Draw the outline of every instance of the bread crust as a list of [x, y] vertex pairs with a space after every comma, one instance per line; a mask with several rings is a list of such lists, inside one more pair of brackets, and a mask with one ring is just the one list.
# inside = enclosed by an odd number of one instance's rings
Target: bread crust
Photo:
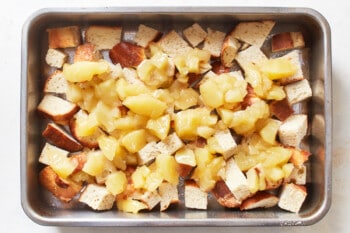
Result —
[[46, 167], [42, 169], [39, 173], [39, 181], [41, 185], [49, 191], [56, 197], [61, 200], [65, 202], [68, 202], [79, 193], [82, 188], [82, 186], [70, 180], [64, 180], [60, 178], [50, 166], [46, 166]]
[[111, 59], [114, 64], [118, 63], [123, 67], [135, 67], [139, 65], [146, 57], [144, 48], [140, 46], [126, 42], [121, 42], [117, 44], [109, 51], [109, 55]]
[[83, 146], [66, 132], [64, 130], [54, 123], [48, 123], [46, 128], [45, 129], [42, 133], [42, 134], [47, 141], [55, 145], [56, 146], [71, 152], [75, 152], [79, 151], [83, 149]]
[[78, 46], [81, 42], [81, 35], [80, 28], [77, 26], [69, 26], [67, 27], [53, 28], [47, 29], [48, 34], [48, 38], [49, 48], [54, 48], [52, 49], [61, 48], [75, 47]]

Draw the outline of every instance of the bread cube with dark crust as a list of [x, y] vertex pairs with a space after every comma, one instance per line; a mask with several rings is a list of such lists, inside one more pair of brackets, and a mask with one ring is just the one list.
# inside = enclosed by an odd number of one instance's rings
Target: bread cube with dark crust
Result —
[[110, 57], [112, 62], [115, 64], [119, 63], [122, 67], [137, 67], [146, 57], [144, 48], [140, 46], [127, 42], [121, 42], [117, 44], [109, 51], [109, 55]]
[[58, 48], [65, 48], [74, 47], [78, 46], [81, 42], [81, 35], [80, 28], [77, 26], [67, 26], [69, 27], [65, 27], [53, 28], [47, 29], [48, 34], [48, 38], [49, 48], [55, 49]]

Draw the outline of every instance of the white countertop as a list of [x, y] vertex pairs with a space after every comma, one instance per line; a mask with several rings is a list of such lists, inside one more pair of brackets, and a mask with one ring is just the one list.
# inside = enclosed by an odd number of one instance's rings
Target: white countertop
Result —
[[47, 7], [90, 7], [113, 6], [263, 6], [276, 6], [309, 7], [315, 9], [325, 16], [331, 26], [332, 34], [333, 82], [333, 120], [334, 124], [333, 159], [333, 192], [331, 209], [323, 219], [314, 225], [305, 227], [289, 227], [285, 228], [277, 227], [253, 228], [255, 227], [237, 228], [158, 228], [147, 229], [154, 233], [166, 231], [170, 233], [181, 232], [225, 232], [239, 230], [246, 232], [293, 232], [302, 231], [303, 233], [312, 232], [324, 233], [329, 232], [345, 233], [350, 231], [350, 221], [348, 213], [350, 205], [350, 126], [348, 122], [350, 118], [350, 108], [347, 103], [350, 98], [350, 75], [349, 60], [350, 48], [349, 44], [350, 38], [350, 23], [349, 16], [350, 2], [342, 0], [307, 0], [227, 0], [223, 1], [215, 0], [178, 0], [174, 1], [160, 0], [118, 0], [112, 1], [92, 0], [88, 1], [78, 0], [68, 0], [52, 1], [42, 0], [28, 1], [12, 0], [1, 6], [0, 23], [0, 65], [2, 74], [0, 76], [1, 83], [0, 87], [1, 119], [1, 138], [0, 143], [2, 150], [0, 157], [0, 176], [2, 180], [0, 188], [0, 233], [10, 232], [14, 233], [31, 232], [42, 233], [47, 232], [78, 233], [82, 232], [86, 233], [98, 231], [103, 232], [143, 232], [142, 228], [78, 228], [47, 227], [38, 225], [30, 220], [23, 212], [20, 201], [20, 180], [19, 175], [20, 153], [20, 142], [19, 138], [20, 128], [20, 60], [21, 31], [24, 21], [36, 10]]

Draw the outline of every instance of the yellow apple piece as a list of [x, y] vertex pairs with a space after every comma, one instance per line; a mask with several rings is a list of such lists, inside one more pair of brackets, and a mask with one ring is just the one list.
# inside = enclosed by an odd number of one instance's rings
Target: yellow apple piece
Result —
[[176, 160], [175, 160], [174, 156], [163, 154], [161, 154], [157, 156], [155, 162], [157, 171], [160, 173], [164, 180], [174, 185], [177, 185], [179, 180], [179, 176], [177, 166]]
[[289, 77], [293, 75], [294, 75], [297, 70], [297, 68], [289, 59], [283, 58], [277, 58], [273, 59], [269, 59], [259, 64], [261, 72], [266, 75], [267, 75], [268, 78], [272, 80], [276, 80]]
[[137, 213], [141, 210], [144, 209], [148, 209], [147, 205], [139, 201], [131, 199], [132, 198], [128, 198], [126, 199], [121, 199], [117, 200], [117, 207], [120, 211], [130, 213], [136, 214]]
[[71, 82], [82, 82], [89, 81], [96, 75], [100, 75], [104, 73], [109, 72], [110, 68], [108, 64], [109, 63], [104, 62], [82, 61], [71, 64], [65, 63], [63, 67], [63, 74], [66, 79], [67, 80]]
[[120, 194], [121, 193], [126, 189], [127, 183], [127, 179], [125, 173], [121, 171], [117, 171], [108, 175], [105, 183], [107, 190], [113, 194], [114, 195]]
[[140, 130], [136, 130], [132, 131], [122, 137], [124, 138], [121, 139], [121, 143], [129, 152], [134, 153], [138, 152], [141, 149], [146, 145], [146, 131], [143, 129], [138, 129]]
[[102, 151], [98, 150], [99, 151], [90, 151], [87, 155], [87, 160], [82, 169], [83, 171], [92, 176], [96, 176], [102, 173], [105, 167], [106, 160], [107, 161], [108, 161], [104, 155], [103, 155]]
[[167, 107], [167, 105], [163, 102], [152, 96], [148, 94], [139, 94], [141, 95], [127, 97], [123, 102], [123, 104], [136, 114], [138, 114], [152, 118], [156, 118], [161, 116], [163, 114]]
[[148, 120], [146, 127], [152, 134], [156, 136], [160, 139], [162, 140], [165, 139], [169, 132], [170, 128], [170, 115], [168, 114], [165, 115], [155, 119], [152, 119]]
[[276, 143], [276, 136], [281, 123], [280, 121], [276, 120], [269, 118], [271, 119], [268, 119], [266, 124], [259, 132], [260, 135], [263, 140], [268, 143], [272, 145], [275, 145]]

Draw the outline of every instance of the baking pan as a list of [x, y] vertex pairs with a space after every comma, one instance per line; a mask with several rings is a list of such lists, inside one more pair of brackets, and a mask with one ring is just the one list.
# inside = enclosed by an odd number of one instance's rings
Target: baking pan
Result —
[[[331, 66], [331, 34], [329, 26], [325, 18], [315, 10], [306, 8], [262, 8], [216, 7], [132, 8], [108, 8], [64, 8], [42, 9], [31, 15], [24, 25], [22, 34], [21, 97], [21, 165], [21, 200], [24, 211], [34, 222], [44, 225], [79, 226], [280, 226], [311, 225], [320, 220], [327, 212], [331, 204], [332, 119]], [[46, 28], [62, 26], [77, 25], [83, 28], [91, 24], [118, 25], [123, 26], [123, 39], [128, 40], [134, 36], [138, 25], [141, 23], [150, 25], [164, 32], [172, 29], [181, 30], [195, 22], [199, 23], [204, 27], [210, 27], [227, 32], [239, 21], [264, 20], [276, 20], [276, 25], [273, 32], [295, 29], [303, 32], [309, 52], [309, 78], [313, 92], [313, 96], [307, 104], [298, 107], [298, 111], [304, 111], [309, 115], [310, 130], [307, 142], [312, 153], [309, 165], [310, 169], [307, 186], [308, 190], [308, 196], [301, 210], [298, 214], [291, 213], [275, 208], [265, 210], [259, 209], [249, 211], [229, 210], [218, 206], [215, 200], [209, 199], [208, 211], [192, 210], [186, 209], [182, 203], [164, 212], [155, 211], [136, 214], [129, 214], [114, 210], [97, 213], [76, 202], [61, 204], [39, 185], [37, 177], [40, 166], [38, 158], [44, 143], [41, 133], [44, 126], [43, 119], [37, 115], [36, 108], [41, 98], [44, 81], [50, 71], [45, 62], [45, 55], [48, 48]]]

